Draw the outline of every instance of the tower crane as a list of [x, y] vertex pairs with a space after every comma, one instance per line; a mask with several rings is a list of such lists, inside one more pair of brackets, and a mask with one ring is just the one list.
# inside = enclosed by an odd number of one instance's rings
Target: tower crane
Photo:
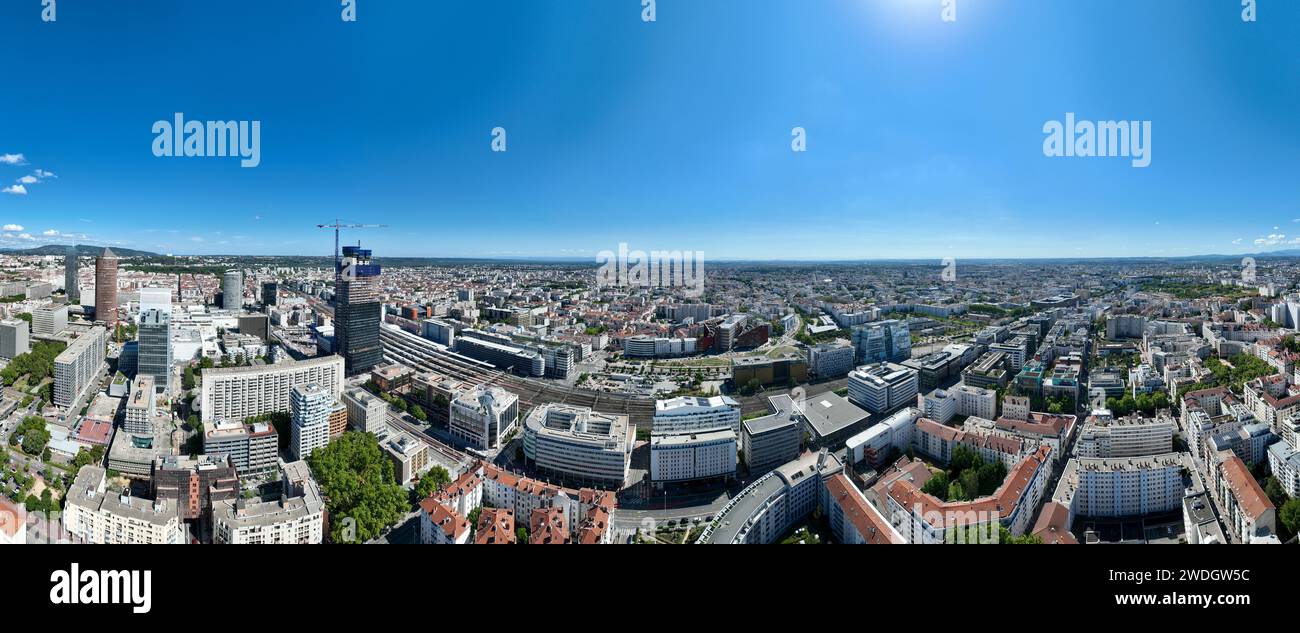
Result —
[[340, 258], [339, 243], [341, 229], [384, 228], [389, 226], [385, 224], [365, 224], [343, 223], [336, 218], [332, 224], [318, 224], [316, 228], [329, 229], [334, 229], [334, 259], [336, 275], [336, 282], [339, 269]]

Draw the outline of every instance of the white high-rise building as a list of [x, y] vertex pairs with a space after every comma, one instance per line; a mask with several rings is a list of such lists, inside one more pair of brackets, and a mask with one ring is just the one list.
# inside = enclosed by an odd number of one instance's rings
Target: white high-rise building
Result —
[[335, 400], [342, 394], [344, 379], [344, 359], [340, 356], [332, 355], [301, 361], [289, 361], [263, 366], [206, 369], [202, 371], [201, 406], [201, 418], [205, 424], [218, 420], [233, 420], [242, 421], [248, 418], [274, 412], [286, 412], [290, 411], [289, 392], [294, 386], [315, 383], [329, 390]]
[[305, 461], [315, 449], [326, 447], [329, 442], [329, 418], [334, 399], [329, 389], [314, 383], [296, 385], [290, 391], [291, 412], [291, 436], [290, 447], [296, 459]]
[[54, 402], [57, 406], [66, 407], [71, 405], [95, 380], [106, 356], [106, 349], [108, 336], [107, 331], [103, 326], [95, 326], [76, 339], [54, 359]]

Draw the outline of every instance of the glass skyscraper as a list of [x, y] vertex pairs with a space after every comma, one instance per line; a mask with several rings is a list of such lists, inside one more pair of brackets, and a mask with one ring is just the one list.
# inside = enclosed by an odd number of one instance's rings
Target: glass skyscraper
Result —
[[156, 309], [149, 309], [140, 315], [138, 327], [138, 345], [137, 374], [153, 376], [156, 392], [169, 392], [172, 360], [172, 352], [170, 342], [170, 314]]
[[382, 362], [382, 349], [379, 338], [379, 329], [382, 316], [380, 266], [371, 262], [371, 251], [357, 246], [344, 246], [337, 273], [335, 324], [335, 351], [345, 359], [345, 371], [349, 376], [368, 371]]

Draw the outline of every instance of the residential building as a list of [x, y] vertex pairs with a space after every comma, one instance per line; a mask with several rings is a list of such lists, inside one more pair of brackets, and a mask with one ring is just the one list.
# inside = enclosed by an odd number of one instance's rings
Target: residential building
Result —
[[309, 384], [316, 384], [328, 390], [332, 401], [338, 399], [342, 393], [344, 378], [344, 359], [340, 356], [332, 355], [300, 361], [288, 360], [270, 365], [206, 369], [202, 371], [200, 406], [201, 419], [205, 424], [218, 420], [241, 420], [270, 413], [290, 411], [290, 392], [294, 386]]
[[130, 496], [129, 491], [109, 490], [106, 469], [96, 466], [83, 466], [65, 495], [63, 522], [64, 529], [79, 541], [92, 544], [185, 544], [186, 534], [175, 499], [151, 500]]
[[102, 326], [94, 326], [73, 341], [54, 359], [54, 402], [57, 406], [66, 407], [71, 406], [96, 380], [105, 358], [108, 335], [107, 330]]
[[327, 446], [329, 442], [329, 421], [334, 398], [329, 389], [315, 383], [294, 385], [290, 391], [290, 417], [291, 437], [289, 447], [296, 460], [306, 460], [314, 450]]
[[655, 435], [651, 437], [650, 466], [650, 477], [652, 482], [670, 482], [734, 476], [737, 463], [737, 436], [733, 430], [722, 430], [687, 434]]
[[225, 499], [213, 503], [213, 541], [218, 544], [321, 544], [324, 540], [325, 505], [319, 487], [312, 476], [306, 462], [298, 461], [284, 464], [281, 475], [282, 491], [278, 499], [267, 500]]

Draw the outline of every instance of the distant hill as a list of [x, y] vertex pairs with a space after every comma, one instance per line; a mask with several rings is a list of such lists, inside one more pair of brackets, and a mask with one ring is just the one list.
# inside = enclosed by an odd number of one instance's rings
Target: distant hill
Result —
[[[0, 252], [15, 255], [29, 255], [42, 256], [55, 255], [59, 256], [67, 254], [68, 245], [49, 244], [38, 247], [25, 249], [0, 249]], [[157, 256], [156, 253], [120, 247], [109, 247], [120, 257], [146, 257]], [[99, 246], [79, 244], [76, 248], [79, 256], [97, 256], [103, 252], [104, 246]]]

